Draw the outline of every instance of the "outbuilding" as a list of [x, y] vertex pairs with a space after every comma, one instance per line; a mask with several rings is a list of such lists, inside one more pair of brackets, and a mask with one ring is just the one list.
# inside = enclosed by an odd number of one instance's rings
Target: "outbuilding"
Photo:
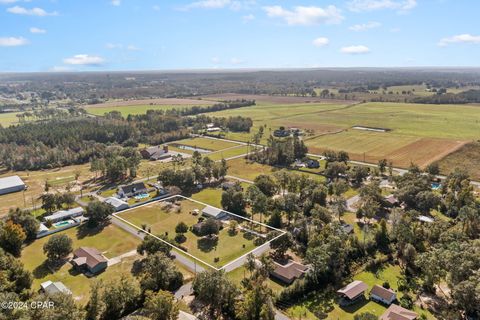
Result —
[[51, 280], [41, 283], [41, 287], [40, 291], [41, 291], [48, 295], [58, 294], [59, 293], [72, 294], [72, 292], [61, 282], [52, 282]]
[[336, 292], [341, 295], [342, 298], [340, 302], [340, 305], [344, 306], [352, 304], [360, 300], [360, 299], [364, 298], [364, 294], [368, 287], [364, 282], [357, 280], [355, 280], [346, 286]]
[[221, 209], [214, 207], [210, 206], [206, 206], [206, 207], [202, 209], [202, 214], [207, 217], [211, 217], [220, 220], [226, 218], [228, 215], [229, 214], [225, 211]]
[[26, 187], [25, 183], [22, 180], [19, 176], [9, 176], [11, 177], [0, 178], [0, 195], [16, 192], [24, 190]]
[[129, 204], [126, 202], [120, 199], [113, 197], [109, 197], [105, 199], [104, 202], [111, 205], [115, 210], [116, 211], [120, 211], [129, 208]]
[[371, 289], [370, 293], [370, 297], [371, 299], [385, 304], [388, 305], [392, 304], [396, 299], [396, 294], [393, 290], [385, 288], [385, 287], [377, 285], [376, 285]]

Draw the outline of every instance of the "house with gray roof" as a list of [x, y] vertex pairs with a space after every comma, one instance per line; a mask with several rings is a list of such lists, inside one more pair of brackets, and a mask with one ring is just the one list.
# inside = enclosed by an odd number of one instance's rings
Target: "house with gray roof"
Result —
[[83, 215], [84, 211], [85, 210], [81, 207], [78, 207], [67, 210], [61, 210], [51, 215], [44, 217], [44, 221], [49, 221], [53, 223], [70, 219]]
[[122, 200], [115, 197], [109, 197], [104, 200], [105, 203], [110, 204], [113, 208], [114, 206], [115, 211], [120, 211], [129, 208], [129, 204], [126, 202]]

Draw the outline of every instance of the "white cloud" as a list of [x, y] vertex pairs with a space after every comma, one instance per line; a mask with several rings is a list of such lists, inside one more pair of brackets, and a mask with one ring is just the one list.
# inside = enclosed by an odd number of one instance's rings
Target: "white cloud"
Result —
[[45, 34], [47, 31], [44, 29], [39, 28], [35, 27], [32, 27], [29, 29], [31, 33], [38, 34]]
[[480, 44], [480, 36], [476, 36], [469, 34], [459, 34], [461, 35], [456, 35], [449, 37], [444, 38], [439, 41], [438, 45], [441, 46], [446, 46], [450, 44], [459, 43], [476, 44]]
[[335, 6], [331, 5], [324, 8], [312, 6], [307, 7], [301, 6], [294, 7], [293, 10], [288, 10], [278, 5], [276, 6], [268, 6], [263, 8], [269, 17], [276, 18], [281, 18], [285, 20], [288, 25], [313, 25], [325, 23], [330, 24], [338, 24], [345, 18], [341, 15], [341, 11]]
[[405, 12], [414, 8], [417, 6], [417, 0], [353, 0], [349, 2], [348, 1], [347, 6], [351, 11], [358, 12], [370, 11], [386, 9], [395, 10], [402, 12]]
[[347, 54], [365, 54], [370, 52], [370, 50], [367, 46], [361, 45], [355, 45], [351, 46], [348, 46], [341, 48], [340, 52]]
[[19, 0], [0, 0], [0, 4], [10, 4], [15, 3], [21, 1]]
[[243, 22], [246, 22], [244, 23], [251, 21], [255, 19], [255, 16], [253, 14], [249, 14], [242, 17]]
[[367, 31], [367, 30], [380, 27], [382, 25], [378, 22], [372, 21], [367, 23], [361, 24], [357, 24], [350, 27], [348, 28], [351, 30], [356, 32]]
[[9, 47], [20, 46], [28, 44], [28, 40], [22, 37], [4, 37], [0, 38], [0, 47]]
[[132, 51], [140, 51], [140, 48], [137, 47], [133, 45], [128, 45], [126, 48], [127, 50]]
[[320, 37], [313, 40], [312, 44], [317, 47], [322, 47], [327, 45], [328, 43], [329, 45], [329, 39], [325, 37]]
[[238, 10], [251, 8], [256, 3], [255, 0], [200, 0], [188, 4], [182, 7], [180, 7], [177, 9], [185, 11], [193, 9], [219, 9], [228, 8], [232, 10]]
[[241, 59], [237, 58], [233, 57], [235, 58], [231, 58], [230, 61], [231, 64], [238, 65], [243, 63], [245, 62]]
[[108, 43], [104, 46], [108, 49], [119, 49], [123, 48], [123, 45], [122, 44], [112, 43]]
[[13, 6], [15, 7], [7, 8], [7, 12], [20, 15], [42, 16], [53, 16], [58, 15], [58, 12], [54, 11], [55, 12], [48, 12], [41, 8], [36, 7], [31, 9], [29, 9], [19, 6]]
[[121, 4], [121, 0], [112, 0], [111, 3], [111, 5], [116, 6], [120, 6]]
[[153, 5], [152, 8], [154, 11], [160, 11], [160, 9], [161, 9], [159, 5]]
[[78, 65], [95, 66], [100, 65], [105, 61], [102, 57], [98, 56], [93, 56], [85, 54], [79, 54], [77, 55], [72, 56], [74, 57], [67, 58], [63, 60], [64, 63], [70, 65]]

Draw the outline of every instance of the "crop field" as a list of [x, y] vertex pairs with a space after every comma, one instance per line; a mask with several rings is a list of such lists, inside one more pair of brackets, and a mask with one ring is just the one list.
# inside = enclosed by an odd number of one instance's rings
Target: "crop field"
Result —
[[[311, 148], [311, 152], [320, 152], [326, 149], [345, 150], [351, 154], [352, 159], [376, 163], [380, 159], [384, 158], [391, 159], [396, 166], [408, 166], [412, 161], [422, 166], [439, 159], [453, 152], [466, 143], [478, 138], [480, 130], [480, 107], [473, 105], [438, 105], [391, 103], [331, 104], [259, 104], [255, 106], [233, 110], [227, 110], [211, 114], [225, 116], [247, 114], [254, 120], [253, 133], [260, 126], [265, 125], [267, 131], [261, 143], [265, 143], [269, 132], [280, 126], [310, 129], [314, 131], [313, 135], [304, 136], [307, 145]], [[355, 125], [387, 128], [392, 130], [384, 133], [370, 132], [364, 132], [350, 129]], [[225, 137], [238, 140], [248, 141], [252, 134], [227, 133]]]
[[201, 260], [216, 267], [220, 267], [256, 248], [255, 241], [256, 236], [248, 232], [240, 230], [235, 234], [230, 234], [227, 225], [218, 233], [218, 241], [213, 244], [198, 236], [191, 231], [190, 227], [199, 222], [200, 215], [194, 215], [193, 212], [197, 208], [200, 212], [205, 206], [191, 200], [179, 198], [172, 203], [169, 201], [162, 201], [153, 203], [120, 213], [117, 216], [139, 227], [146, 225], [151, 229], [151, 233], [157, 235], [165, 235], [172, 239], [175, 235], [175, 227], [180, 221], [188, 224], [189, 230], [185, 235], [186, 239], [181, 245], [188, 253]]
[[363, 132], [354, 130], [349, 130], [338, 134], [322, 136], [311, 140], [305, 141], [311, 153], [320, 153], [328, 149], [347, 151], [353, 160], [371, 162], [375, 163], [379, 160], [385, 158], [390, 161], [396, 166], [405, 167], [409, 166], [412, 162], [420, 166], [424, 166], [443, 157], [461, 147], [465, 142], [461, 141], [442, 139], [421, 138], [403, 135], [397, 135], [393, 133]]
[[[218, 101], [227, 100], [235, 100], [240, 99], [255, 100], [257, 104], [261, 105], [276, 104], [289, 104], [322, 103], [330, 103], [338, 101], [334, 99], [325, 99], [318, 97], [311, 97], [289, 96], [277, 96], [267, 95], [241, 94], [230, 93], [226, 94], [217, 94], [201, 96], [203, 100], [214, 100]], [[342, 103], [349, 103], [344, 100], [339, 100]]]
[[442, 172], [446, 174], [451, 173], [457, 167], [467, 171], [472, 179], [479, 181], [480, 179], [480, 142], [476, 141], [465, 145], [460, 148], [456, 151], [450, 154], [439, 161], [439, 165]]
[[28, 171], [6, 172], [0, 174], [0, 177], [6, 177], [14, 175], [17, 175], [24, 181], [28, 188], [25, 192], [16, 192], [0, 196], [0, 216], [6, 214], [10, 208], [14, 208], [18, 207], [23, 208], [40, 207], [40, 202], [38, 198], [43, 192], [47, 181], [51, 187], [51, 190], [65, 191], [65, 187], [67, 184], [75, 182], [75, 174], [77, 171], [80, 173], [79, 182], [85, 181], [93, 177], [93, 175], [89, 170], [89, 164], [84, 165], [74, 165], [61, 168], [35, 171]]

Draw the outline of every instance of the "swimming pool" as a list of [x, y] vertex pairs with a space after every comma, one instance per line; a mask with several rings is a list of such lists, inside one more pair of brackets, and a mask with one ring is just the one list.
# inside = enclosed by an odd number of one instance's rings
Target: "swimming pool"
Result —
[[439, 183], [431, 183], [431, 187], [433, 190], [437, 190], [441, 188], [441, 184]]
[[149, 194], [147, 193], [141, 193], [143, 194], [139, 194], [133, 197], [137, 200], [140, 200], [145, 199], [149, 197]]
[[69, 221], [60, 221], [62, 222], [58, 222], [53, 224], [54, 226], [54, 227], [58, 228], [71, 224], [71, 222]]

